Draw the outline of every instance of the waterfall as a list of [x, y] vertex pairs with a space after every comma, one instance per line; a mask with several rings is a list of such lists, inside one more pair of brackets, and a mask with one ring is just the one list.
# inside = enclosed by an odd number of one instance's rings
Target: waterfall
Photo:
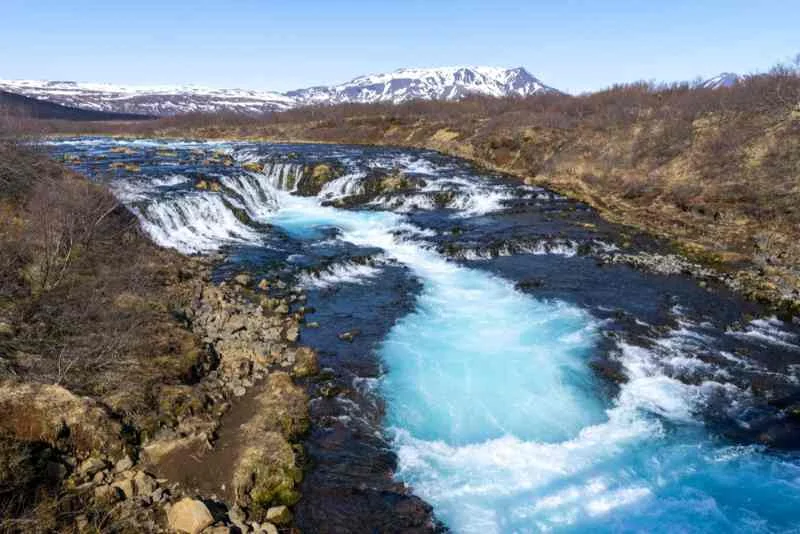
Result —
[[145, 231], [160, 245], [174, 248], [184, 253], [208, 252], [218, 250], [222, 245], [236, 243], [259, 243], [260, 238], [257, 232], [238, 219], [234, 212], [227, 206], [221, 195], [192, 192], [150, 202], [142, 206], [132, 206], [133, 210], [138, 216]]
[[291, 192], [296, 191], [299, 180], [303, 175], [305, 165], [298, 163], [279, 161], [271, 161], [264, 165], [262, 172], [268, 179], [274, 189]]

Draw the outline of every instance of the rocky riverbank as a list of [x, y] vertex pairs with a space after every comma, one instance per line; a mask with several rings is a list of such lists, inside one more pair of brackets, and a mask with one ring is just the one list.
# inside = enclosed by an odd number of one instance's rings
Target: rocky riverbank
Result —
[[[191, 265], [184, 272], [183, 290], [193, 293], [189, 305], [175, 311], [190, 332], [201, 340], [210, 357], [195, 370], [195, 383], [165, 386], [157, 418], [163, 422], [152, 436], [140, 435], [140, 440], [125, 438], [126, 431], [103, 404], [72, 394], [63, 387], [5, 381], [0, 388], [0, 404], [5, 417], [1, 427], [15, 432], [15, 438], [42, 441], [57, 446], [61, 435], [67, 432], [75, 444], [67, 455], [55, 448], [45, 466], [62, 482], [63, 492], [58, 498], [79, 501], [85, 510], [73, 518], [78, 530], [136, 524], [139, 532], [175, 531], [227, 533], [234, 527], [243, 532], [275, 532], [292, 527], [291, 507], [301, 498], [297, 487], [303, 476], [303, 452], [299, 441], [308, 427], [308, 397], [298, 381], [317, 372], [316, 353], [297, 345], [304, 295], [274, 280], [254, 280], [244, 274], [217, 285], [210, 282], [210, 262], [187, 260]], [[25, 413], [28, 426], [14, 416]], [[236, 428], [229, 428], [234, 418]]]

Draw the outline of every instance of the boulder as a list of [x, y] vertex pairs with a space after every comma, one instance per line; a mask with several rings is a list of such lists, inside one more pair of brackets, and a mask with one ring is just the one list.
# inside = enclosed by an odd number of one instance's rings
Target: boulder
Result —
[[113, 482], [111, 485], [112, 488], [116, 488], [123, 494], [125, 498], [129, 499], [135, 496], [135, 490], [132, 479], [124, 479]]
[[321, 163], [311, 166], [307, 166], [304, 171], [297, 184], [297, 194], [304, 196], [316, 196], [325, 184], [342, 175], [342, 170], [326, 163]]
[[297, 325], [292, 325], [286, 330], [286, 334], [285, 336], [287, 341], [292, 342], [290, 343], [296, 342], [299, 337], [299, 329]]
[[192, 534], [197, 534], [214, 523], [214, 519], [205, 504], [201, 501], [187, 497], [179, 501], [171, 506], [167, 514], [169, 527], [177, 531]]
[[123, 494], [119, 488], [109, 485], [95, 487], [94, 496], [95, 501], [101, 504], [111, 504], [123, 499]]
[[266, 517], [267, 521], [278, 526], [282, 526], [290, 524], [293, 518], [292, 514], [288, 507], [284, 505], [271, 507], [267, 510]]
[[319, 371], [319, 367], [317, 353], [312, 349], [308, 347], [299, 347], [295, 352], [295, 363], [292, 372], [293, 376], [298, 377], [304, 377], [316, 375]]
[[252, 281], [252, 277], [248, 274], [244, 273], [240, 273], [234, 277], [234, 282], [239, 285], [245, 287], [249, 286]]
[[10, 381], [0, 381], [0, 422], [0, 428], [18, 439], [26, 441], [40, 441], [74, 450], [78, 457], [90, 456], [93, 451], [101, 451], [111, 455], [120, 454], [124, 447], [121, 424], [112, 418], [104, 406], [90, 398], [77, 396], [61, 386], [44, 384], [20, 383]]
[[90, 457], [81, 463], [76, 471], [80, 476], [87, 477], [91, 477], [105, 469], [107, 465], [106, 461], [96, 457]]
[[348, 331], [344, 332], [338, 335], [338, 338], [343, 341], [352, 342], [356, 336], [360, 335], [360, 330], [355, 329]]
[[263, 519], [269, 507], [282, 504], [293, 505], [299, 500], [300, 496], [295, 487], [302, 479], [302, 471], [297, 467], [294, 450], [289, 442], [277, 432], [266, 432], [257, 444], [246, 448], [237, 460], [233, 481], [237, 505], [247, 508], [253, 517]]
[[130, 457], [126, 455], [116, 463], [114, 469], [116, 473], [120, 473], [128, 470], [133, 467], [134, 463]]
[[142, 471], [137, 473], [134, 479], [135, 490], [137, 495], [149, 496], [154, 493], [158, 486], [157, 482], [155, 478]]

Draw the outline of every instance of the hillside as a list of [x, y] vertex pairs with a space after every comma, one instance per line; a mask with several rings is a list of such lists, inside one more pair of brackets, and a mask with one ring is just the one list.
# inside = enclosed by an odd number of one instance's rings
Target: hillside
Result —
[[23, 95], [0, 90], [0, 115], [23, 118], [80, 121], [144, 120], [154, 118], [146, 115], [89, 110], [65, 105], [29, 97]]

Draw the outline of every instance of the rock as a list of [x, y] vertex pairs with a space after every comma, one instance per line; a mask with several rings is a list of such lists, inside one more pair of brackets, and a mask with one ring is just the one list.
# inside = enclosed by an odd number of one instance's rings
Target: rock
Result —
[[134, 463], [130, 457], [126, 455], [126, 456], [119, 460], [115, 465], [114, 469], [116, 473], [120, 473], [128, 470], [133, 467]]
[[292, 342], [296, 342], [299, 337], [299, 330], [296, 325], [292, 325], [287, 329], [286, 333], [286, 337], [287, 341]]
[[246, 394], [246, 390], [243, 386], [238, 386], [233, 389], [233, 395], [237, 397], [241, 397], [245, 395]]
[[197, 534], [214, 523], [214, 519], [205, 504], [200, 501], [186, 497], [173, 505], [167, 513], [168, 523], [171, 528], [180, 532], [192, 534]]
[[228, 527], [223, 525], [213, 526], [208, 528], [203, 531], [203, 534], [231, 534], [232, 530]]
[[298, 180], [297, 187], [297, 194], [304, 196], [316, 196], [325, 184], [339, 176], [342, 172], [328, 164], [320, 163], [312, 167], [308, 166], [304, 170], [303, 176]]
[[242, 164], [242, 168], [250, 172], [259, 173], [263, 172], [264, 168], [263, 164], [256, 162], [247, 162]]
[[129, 499], [135, 496], [135, 490], [132, 479], [124, 479], [112, 483], [110, 487], [117, 488], [124, 496], [124, 497]]
[[355, 329], [348, 331], [344, 332], [338, 335], [338, 338], [343, 341], [352, 342], [356, 336], [360, 335], [360, 330]]
[[299, 347], [295, 353], [295, 363], [292, 372], [293, 376], [298, 377], [305, 377], [315, 375], [319, 373], [319, 367], [317, 353], [312, 349], [308, 347]]
[[98, 503], [107, 504], [115, 503], [123, 498], [123, 493], [116, 487], [108, 485], [95, 487], [94, 494], [94, 498]]
[[151, 497], [151, 498], [155, 503], [159, 502], [163, 500], [165, 496], [165, 490], [162, 488], [157, 488], [152, 492]]
[[269, 283], [267, 279], [261, 279], [261, 280], [258, 284], [257, 288], [263, 291], [267, 291], [269, 287]]
[[245, 273], [241, 273], [234, 277], [234, 282], [239, 285], [245, 287], [249, 286], [252, 280], [251, 276]]
[[238, 460], [234, 474], [234, 487], [237, 504], [248, 508], [251, 514], [263, 515], [270, 506], [283, 504], [292, 505], [299, 501], [300, 495], [294, 487], [302, 478], [302, 470], [297, 467], [295, 454], [290, 443], [277, 432], [266, 432], [257, 445], [245, 449]]
[[21, 440], [28, 441], [41, 441], [74, 451], [77, 456], [91, 456], [93, 451], [101, 450], [109, 454], [120, 454], [124, 447], [121, 424], [112, 417], [107, 407], [91, 398], [77, 396], [63, 387], [56, 385], [0, 381], [0, 431], [4, 431]]
[[284, 301], [281, 301], [276, 307], [274, 311], [277, 313], [284, 314], [288, 314], [289, 310], [288, 303]]
[[242, 509], [238, 505], [234, 505], [228, 512], [228, 517], [231, 523], [245, 533], [249, 530], [246, 524], [246, 515]]
[[266, 516], [267, 521], [276, 525], [281, 526], [290, 524], [293, 518], [292, 514], [288, 507], [284, 505], [269, 508], [267, 511]]
[[149, 496], [155, 492], [158, 486], [155, 478], [142, 471], [139, 471], [134, 478], [134, 483], [137, 495], [145, 495]]
[[99, 458], [95, 457], [91, 457], [86, 460], [82, 462], [78, 468], [78, 475], [85, 477], [90, 477], [105, 469], [107, 465], [105, 461]]

